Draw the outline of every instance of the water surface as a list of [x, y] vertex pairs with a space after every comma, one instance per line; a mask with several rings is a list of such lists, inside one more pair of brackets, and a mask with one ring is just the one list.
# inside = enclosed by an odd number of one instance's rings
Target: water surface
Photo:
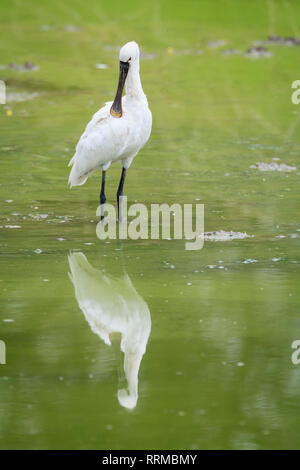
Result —
[[[300, 338], [299, 249], [300, 224], [299, 217], [299, 108], [291, 103], [291, 84], [297, 77], [300, 47], [268, 46], [274, 55], [254, 60], [243, 55], [253, 41], [265, 39], [269, 34], [297, 35], [296, 17], [300, 14], [298, 3], [253, 1], [248, 6], [233, 0], [219, 3], [225, 8], [216, 10], [214, 2], [147, 2], [128, 2], [116, 5], [111, 2], [52, 2], [51, 8], [34, 0], [1, 4], [1, 64], [32, 62], [38, 69], [21, 71], [15, 68], [2, 68], [0, 78], [5, 79], [11, 100], [0, 108], [1, 221], [0, 336], [7, 346], [7, 365], [0, 365], [0, 449], [232, 449], [299, 448], [299, 401], [300, 367], [291, 363], [291, 342]], [[82, 188], [67, 189], [68, 165], [78, 138], [93, 113], [114, 94], [117, 81], [117, 47], [132, 38], [138, 41], [146, 54], [141, 63], [142, 80], [153, 114], [153, 132], [150, 140], [129, 169], [125, 189], [129, 203], [205, 203], [205, 230], [245, 232], [254, 237], [227, 241], [207, 241], [199, 252], [186, 251], [182, 240], [114, 240], [103, 242], [96, 237], [96, 213], [101, 175], [97, 171]], [[133, 369], [124, 370], [124, 354], [119, 345], [132, 319], [130, 312], [136, 312], [133, 322], [144, 334], [129, 333], [139, 354]], [[74, 286], [68, 275], [70, 257], [82, 256], [88, 264]], [[107, 200], [114, 203], [121, 167], [115, 164], [107, 174]], [[249, 167], [257, 162], [273, 162], [298, 167], [292, 172], [263, 172]], [[91, 311], [95, 321], [118, 322], [109, 346], [91, 321]], [[124, 406], [117, 390], [124, 390], [137, 406]], [[226, 55], [219, 52], [234, 46], [241, 54]], [[209, 47], [210, 41], [224, 41], [228, 45]], [[123, 308], [118, 307], [117, 295], [123, 294]], [[79, 302], [77, 289], [82, 289], [84, 306]], [[86, 272], [93, 276], [84, 283]], [[106, 292], [103, 281], [112, 286]]]

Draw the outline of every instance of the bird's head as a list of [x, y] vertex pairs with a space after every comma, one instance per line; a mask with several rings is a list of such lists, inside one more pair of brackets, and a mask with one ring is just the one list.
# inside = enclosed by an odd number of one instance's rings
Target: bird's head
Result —
[[133, 64], [137, 62], [139, 58], [139, 48], [138, 44], [134, 41], [132, 41], [127, 43], [120, 49], [120, 53], [119, 56], [120, 62], [128, 63], [129, 65]]
[[122, 104], [121, 102], [123, 90], [129, 68], [130, 67], [138, 66], [139, 62], [139, 48], [137, 43], [133, 41], [126, 43], [121, 49], [119, 56], [120, 61], [120, 65], [119, 80], [117, 92], [114, 101], [110, 110], [110, 113], [113, 117], [118, 118], [122, 117]]

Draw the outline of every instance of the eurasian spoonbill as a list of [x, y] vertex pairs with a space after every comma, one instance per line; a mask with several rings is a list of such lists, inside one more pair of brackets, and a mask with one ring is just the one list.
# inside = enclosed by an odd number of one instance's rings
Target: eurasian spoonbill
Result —
[[[122, 165], [122, 172], [117, 194], [117, 199], [119, 220], [121, 220], [119, 199], [122, 195], [126, 173], [134, 158], [150, 137], [152, 125], [152, 116], [147, 99], [142, 87], [140, 78], [139, 49], [138, 44], [133, 41], [124, 45], [120, 50], [119, 58], [120, 62], [119, 80], [116, 95], [113, 102], [107, 102], [105, 106], [95, 113], [78, 142], [75, 154], [69, 163], [72, 167], [69, 177], [70, 187], [84, 184], [90, 174], [100, 168], [102, 169], [102, 181], [100, 195], [101, 221], [104, 217], [105, 189], [105, 178], [106, 172], [112, 162], [120, 161]], [[124, 83], [126, 95], [122, 98]]]

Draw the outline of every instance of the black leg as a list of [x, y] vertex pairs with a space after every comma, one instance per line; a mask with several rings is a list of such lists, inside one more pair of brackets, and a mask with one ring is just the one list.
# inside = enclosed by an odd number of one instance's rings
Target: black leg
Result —
[[124, 168], [122, 168], [122, 172], [120, 181], [117, 193], [117, 197], [118, 213], [118, 219], [120, 223], [122, 220], [121, 208], [120, 203], [120, 197], [124, 196], [123, 195], [123, 188], [125, 180], [126, 173], [126, 169]]
[[100, 220], [101, 222], [104, 218], [104, 205], [106, 201], [105, 190], [105, 179], [106, 171], [102, 171], [102, 181], [100, 195], [100, 201], [101, 215]]

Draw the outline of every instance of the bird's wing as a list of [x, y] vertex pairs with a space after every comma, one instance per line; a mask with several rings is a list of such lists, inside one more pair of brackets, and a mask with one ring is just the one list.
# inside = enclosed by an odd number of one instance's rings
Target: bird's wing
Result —
[[110, 113], [110, 109], [112, 104], [112, 102], [106, 102], [105, 105], [94, 114], [91, 120], [87, 125], [84, 132], [81, 137], [87, 136], [94, 128], [94, 127], [102, 122], [105, 118], [109, 117]]
[[111, 116], [109, 111], [111, 103], [107, 103], [106, 106], [99, 110], [88, 124], [85, 131], [80, 138], [76, 147], [76, 152], [70, 163], [73, 167], [70, 174], [69, 183], [71, 186], [84, 184], [89, 175], [97, 169], [102, 168], [119, 159], [127, 147], [130, 140], [130, 127], [128, 119], [125, 116], [121, 119], [117, 119]]
[[86, 127], [77, 144], [75, 153], [69, 162], [68, 167], [73, 166], [79, 144], [86, 138], [94, 127], [101, 122], [103, 122], [105, 118], [109, 116], [109, 112], [112, 102], [107, 102], [103, 107], [94, 114], [92, 118], [86, 126]]

